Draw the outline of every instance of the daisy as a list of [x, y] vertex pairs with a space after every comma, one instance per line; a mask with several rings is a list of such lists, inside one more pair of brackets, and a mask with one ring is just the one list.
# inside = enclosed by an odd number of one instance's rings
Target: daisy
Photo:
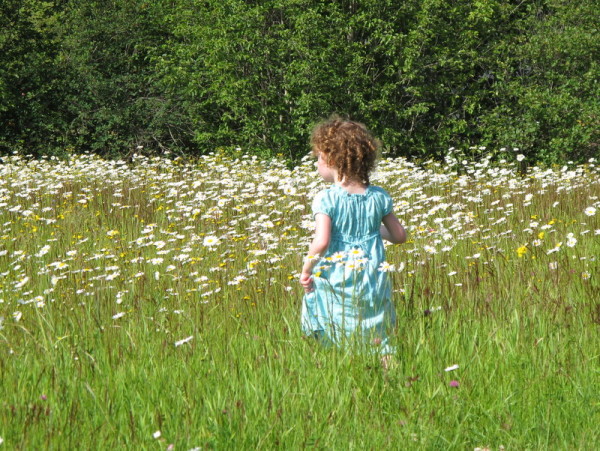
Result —
[[547, 252], [548, 255], [557, 252], [559, 252], [563, 243], [562, 242], [558, 242], [553, 249], [551, 249], [548, 251]]
[[47, 254], [49, 252], [50, 248], [50, 246], [48, 245], [44, 245], [36, 255], [38, 257], [40, 257]]
[[369, 261], [368, 258], [360, 258], [355, 260], [355, 263], [361, 267], [365, 266], [368, 262]]
[[594, 216], [596, 212], [596, 208], [595, 208], [591, 206], [589, 207], [587, 207], [584, 212], [587, 216]]
[[426, 245], [423, 247], [426, 252], [430, 254], [436, 254], [437, 252], [437, 251], [434, 247], [429, 245]]
[[193, 339], [193, 336], [190, 336], [175, 342], [175, 347], [178, 347], [186, 343], [187, 343]]
[[364, 254], [364, 252], [362, 249], [358, 248], [351, 249], [348, 254], [350, 255], [349, 256], [355, 259], [361, 258]]
[[389, 263], [386, 261], [385, 261], [381, 263], [378, 269], [380, 270], [378, 271], [385, 272], [394, 271], [395, 267], [394, 265]]
[[319, 254], [310, 255], [310, 254], [305, 257], [305, 261], [319, 261], [320, 257]]
[[335, 252], [331, 257], [331, 261], [334, 262], [339, 262], [343, 260], [345, 256], [346, 255], [342, 252]]
[[30, 280], [29, 277], [26, 276], [21, 279], [20, 280], [20, 281], [15, 284], [15, 288], [19, 289], [26, 285], [29, 281]]
[[289, 195], [295, 195], [297, 191], [295, 187], [289, 186], [284, 186], [283, 189], [284, 194]]
[[207, 247], [211, 247], [218, 246], [220, 243], [220, 239], [215, 236], [206, 236], [203, 241], [203, 245]]

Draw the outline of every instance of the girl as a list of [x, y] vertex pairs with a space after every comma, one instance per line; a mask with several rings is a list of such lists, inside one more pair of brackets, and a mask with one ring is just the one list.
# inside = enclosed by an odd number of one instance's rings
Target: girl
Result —
[[[311, 137], [312, 153], [318, 158], [317, 169], [322, 178], [333, 185], [317, 194], [312, 205], [316, 226], [316, 231], [301, 273], [300, 282], [305, 291], [302, 306], [302, 327], [305, 333], [313, 335], [326, 342], [339, 345], [352, 338], [378, 346], [382, 355], [390, 354], [392, 350], [388, 343], [388, 330], [395, 325], [395, 310], [391, 300], [391, 288], [386, 271], [389, 267], [386, 262], [382, 238], [394, 243], [406, 242], [406, 232], [392, 211], [392, 200], [387, 191], [369, 184], [369, 175], [374, 166], [380, 144], [362, 124], [335, 117], [316, 126]], [[386, 368], [387, 357], [382, 361]]]

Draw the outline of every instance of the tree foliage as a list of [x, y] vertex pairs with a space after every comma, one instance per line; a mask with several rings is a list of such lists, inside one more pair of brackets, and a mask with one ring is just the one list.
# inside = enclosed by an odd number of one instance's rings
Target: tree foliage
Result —
[[4, 0], [0, 5], [0, 76], [0, 148], [15, 150], [34, 151], [52, 142], [59, 143], [62, 139], [62, 132], [66, 118], [61, 114], [63, 79], [58, 63], [60, 42], [57, 29], [60, 17], [60, 2], [43, 2], [31, 0]]
[[571, 159], [580, 161], [598, 154], [599, 107], [598, 66], [600, 47], [598, 36], [599, 15], [594, 0], [472, 0], [458, 3], [441, 0], [344, 0], [330, 3], [322, 0], [162, 0], [60, 1], [4, 0], [0, 20], [5, 30], [0, 37], [0, 146], [37, 154], [87, 150], [107, 155], [125, 155], [142, 147], [150, 151], [169, 150], [184, 154], [205, 153], [219, 148], [233, 152], [238, 148], [263, 156], [282, 154], [293, 159], [305, 154], [310, 126], [334, 112], [365, 122], [383, 141], [390, 154], [441, 157], [450, 146], [517, 147], [531, 158], [551, 162]]

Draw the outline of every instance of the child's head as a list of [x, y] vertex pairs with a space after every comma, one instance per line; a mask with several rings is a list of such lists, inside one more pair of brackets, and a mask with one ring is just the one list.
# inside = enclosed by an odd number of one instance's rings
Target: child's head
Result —
[[364, 182], [362, 183], [369, 184], [369, 175], [374, 167], [380, 146], [380, 142], [373, 136], [363, 124], [348, 120], [344, 120], [336, 116], [320, 123], [314, 128], [311, 137], [312, 153], [316, 156], [320, 155], [326, 161], [328, 166], [336, 169], [340, 180]]

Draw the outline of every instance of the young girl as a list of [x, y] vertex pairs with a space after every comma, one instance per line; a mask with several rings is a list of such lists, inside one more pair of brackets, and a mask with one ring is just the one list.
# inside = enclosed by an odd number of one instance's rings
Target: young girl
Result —
[[[317, 169], [322, 178], [333, 185], [317, 194], [312, 206], [317, 227], [299, 279], [305, 291], [302, 306], [302, 327], [305, 333], [338, 345], [357, 339], [362, 343], [377, 346], [383, 356], [392, 352], [388, 342], [388, 331], [395, 325], [395, 310], [391, 300], [391, 288], [386, 271], [385, 254], [382, 238], [394, 243], [403, 243], [406, 239], [406, 232], [392, 211], [392, 200], [387, 191], [369, 184], [369, 174], [374, 167], [380, 144], [362, 124], [335, 117], [318, 125], [313, 131], [311, 138], [312, 152], [318, 158]], [[386, 367], [387, 358], [381, 361]]]

